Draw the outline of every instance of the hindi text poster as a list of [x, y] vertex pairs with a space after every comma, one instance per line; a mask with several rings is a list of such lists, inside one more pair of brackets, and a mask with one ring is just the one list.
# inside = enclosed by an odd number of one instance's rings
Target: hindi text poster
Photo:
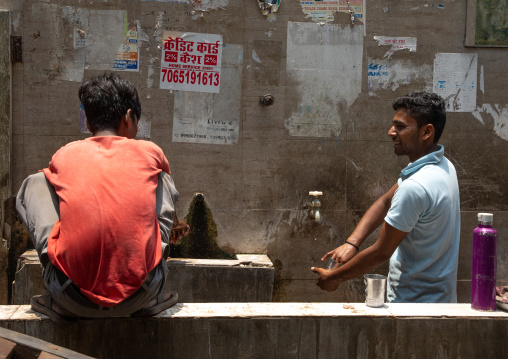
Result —
[[161, 62], [160, 88], [164, 89], [214, 93], [219, 93], [221, 78], [222, 46], [223, 44], [222, 36], [213, 34], [187, 33], [169, 31], [165, 31], [163, 35]]

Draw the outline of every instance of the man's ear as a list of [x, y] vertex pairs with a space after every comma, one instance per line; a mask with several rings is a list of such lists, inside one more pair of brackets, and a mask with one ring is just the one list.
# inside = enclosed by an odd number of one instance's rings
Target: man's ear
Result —
[[424, 126], [423, 127], [424, 131], [423, 135], [423, 139], [426, 140], [433, 138], [435, 133], [435, 129], [433, 125], [432, 124], [428, 124]]
[[131, 125], [133, 124], [132, 111], [131, 109], [128, 109], [126, 113], [122, 117], [122, 121], [127, 128]]
[[127, 129], [131, 127], [136, 125], [134, 121], [135, 121], [133, 117], [132, 110], [130, 109], [128, 109], [126, 113], [122, 116], [121, 121], [121, 126], [119, 127]]

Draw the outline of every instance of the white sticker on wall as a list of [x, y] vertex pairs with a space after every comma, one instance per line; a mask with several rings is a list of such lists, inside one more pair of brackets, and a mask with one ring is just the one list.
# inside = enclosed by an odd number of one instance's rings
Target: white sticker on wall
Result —
[[291, 117], [286, 120], [286, 126], [291, 136], [330, 137], [336, 137], [341, 133], [342, 125], [349, 108], [356, 99], [361, 91], [363, 48], [363, 26], [359, 25], [352, 27], [343, 27], [334, 24], [298, 23], [288, 22], [288, 29], [286, 73], [295, 84], [291, 89], [299, 99], [296, 105], [291, 101]]
[[173, 131], [173, 142], [179, 142], [232, 145], [238, 143], [239, 127], [241, 112], [242, 68], [243, 58], [243, 47], [239, 45], [224, 45], [222, 62], [221, 79], [223, 85], [220, 93], [210, 93], [187, 91], [175, 91], [174, 96]]
[[162, 89], [218, 93], [220, 88], [221, 78], [222, 44], [222, 35], [193, 33], [186, 33], [170, 31], [163, 32], [162, 46], [160, 82], [160, 88]]
[[425, 64], [418, 66], [409, 60], [400, 60], [374, 59], [368, 58], [368, 88], [370, 96], [376, 96], [376, 92], [382, 90], [388, 90], [395, 91], [401, 86], [405, 86], [410, 84], [414, 81], [418, 83], [425, 81], [426, 85], [429, 89], [432, 88], [433, 72], [432, 66], [429, 64]]
[[449, 112], [474, 112], [476, 108], [477, 72], [477, 54], [467, 53], [437, 53], [434, 62], [433, 91], [445, 99], [446, 103], [446, 110]]
[[364, 24], [364, 18], [365, 0], [349, 0], [351, 1], [339, 0], [330, 1], [324, 0], [317, 0], [313, 1], [305, 0], [300, 0], [300, 2], [303, 12], [314, 21], [319, 22], [329, 22], [333, 21], [335, 12], [344, 12], [349, 14], [353, 18], [352, 20], [353, 24], [355, 19], [361, 20]]
[[228, 4], [230, 0], [142, 0], [140, 1], [151, 2], [173, 3], [182, 4], [193, 4], [195, 11], [206, 11], [224, 9]]
[[385, 53], [384, 58], [388, 57], [389, 58], [397, 51], [407, 49], [411, 52], [416, 52], [417, 42], [416, 38], [412, 37], [396, 37], [378, 36], [374, 36], [374, 39], [378, 42], [378, 46], [390, 46], [390, 49]]

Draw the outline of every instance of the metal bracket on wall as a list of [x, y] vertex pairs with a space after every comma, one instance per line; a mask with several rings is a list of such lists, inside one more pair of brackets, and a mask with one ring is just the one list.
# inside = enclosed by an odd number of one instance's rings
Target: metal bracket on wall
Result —
[[22, 62], [22, 38], [21, 36], [17, 36], [11, 35], [10, 39], [11, 51], [11, 62], [14, 63], [18, 62]]

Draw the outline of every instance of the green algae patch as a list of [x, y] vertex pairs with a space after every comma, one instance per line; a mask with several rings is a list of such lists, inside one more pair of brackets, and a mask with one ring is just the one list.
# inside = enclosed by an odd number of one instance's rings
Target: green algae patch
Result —
[[217, 243], [217, 227], [212, 214], [202, 194], [198, 193], [194, 197], [189, 206], [188, 213], [185, 220], [190, 227], [189, 234], [178, 242], [176, 245], [170, 244], [170, 257], [175, 258], [215, 259], [234, 259], [234, 256], [227, 253], [220, 248]]

